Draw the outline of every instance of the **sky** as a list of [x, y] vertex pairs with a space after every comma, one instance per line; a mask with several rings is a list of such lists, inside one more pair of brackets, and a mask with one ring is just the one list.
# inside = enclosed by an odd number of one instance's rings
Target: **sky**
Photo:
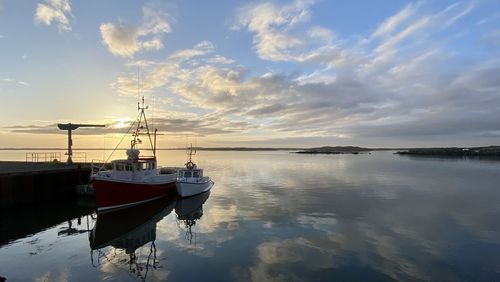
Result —
[[457, 1], [350, 0], [228, 1], [142, 1], [0, 0], [0, 147], [65, 147], [65, 132], [57, 130], [56, 124], [62, 122], [107, 124], [106, 128], [80, 129], [74, 132], [74, 147], [111, 147], [118, 142], [136, 115], [138, 96], [145, 96], [149, 119], [160, 132], [159, 147], [181, 147], [190, 142], [207, 147], [239, 146], [254, 147], [312, 147], [326, 145], [353, 145], [370, 147], [484, 146], [500, 144], [500, 2], [495, 0]]

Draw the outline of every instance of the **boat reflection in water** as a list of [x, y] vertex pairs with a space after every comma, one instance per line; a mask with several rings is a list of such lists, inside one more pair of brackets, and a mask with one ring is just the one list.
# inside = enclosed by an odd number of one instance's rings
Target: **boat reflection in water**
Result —
[[210, 190], [192, 197], [184, 198], [179, 198], [176, 203], [175, 210], [178, 219], [181, 224], [183, 224], [186, 229], [185, 239], [189, 241], [191, 245], [193, 237], [192, 227], [196, 224], [196, 220], [200, 219], [203, 214], [203, 205], [208, 198], [210, 194]]
[[[131, 274], [135, 274], [139, 278], [145, 280], [150, 267], [156, 268], [158, 263], [156, 256], [156, 248], [155, 244], [156, 236], [156, 224], [166, 216], [170, 214], [175, 207], [176, 197], [165, 197], [143, 204], [123, 209], [97, 214], [97, 219], [94, 227], [89, 234], [89, 238], [91, 250], [91, 263], [95, 266], [109, 262], [120, 268], [127, 267]], [[142, 253], [137, 254], [137, 249], [147, 244], [150, 243], [149, 252], [144, 259]], [[106, 252], [104, 248], [110, 246], [115, 248], [114, 252]], [[124, 252], [129, 258], [128, 260], [121, 258]], [[97, 261], [94, 260], [94, 251], [97, 251]], [[122, 250], [122, 252], [117, 252], [117, 250]]]
[[[188, 229], [186, 237], [191, 243], [192, 235], [191, 228], [203, 214], [202, 206], [209, 197], [209, 192], [192, 197], [183, 199], [177, 197], [177, 196], [162, 198], [136, 206], [108, 212], [98, 213], [95, 225], [89, 233], [89, 237], [91, 252], [91, 262], [94, 267], [109, 263], [118, 268], [124, 269], [133, 276], [145, 281], [150, 268], [157, 269], [160, 260], [156, 256], [156, 224], [169, 214], [175, 209], [178, 220], [183, 223]], [[147, 255], [140, 248], [149, 244]], [[106, 249], [108, 247], [113, 247], [115, 251]], [[129, 258], [123, 258], [124, 254]]]

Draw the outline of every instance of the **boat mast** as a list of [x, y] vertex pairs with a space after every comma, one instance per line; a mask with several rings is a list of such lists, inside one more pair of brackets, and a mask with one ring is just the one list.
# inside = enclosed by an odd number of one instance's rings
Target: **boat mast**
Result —
[[189, 158], [187, 164], [186, 162], [186, 167], [189, 169], [195, 168], [196, 166], [192, 161], [192, 156], [195, 155], [196, 155], [196, 149], [195, 149], [193, 154], [193, 149], [192, 142], [190, 147], [186, 149], [186, 154], [187, 154]]
[[137, 73], [137, 97], [138, 99], [137, 104], [137, 108], [139, 112], [139, 115], [137, 119], [137, 123], [136, 130], [131, 134], [135, 137], [131, 141], [131, 149], [137, 149], [137, 144], [142, 144], [142, 140], [139, 137], [139, 135], [144, 135], [140, 133], [144, 128], [141, 121], [144, 121], [145, 128], [147, 132], [145, 133], [148, 137], [151, 149], [153, 152], [153, 156], [156, 157], [156, 129], [155, 131], [154, 142], [154, 146], [151, 136], [145, 112], [145, 110], [149, 108], [149, 106], [145, 106], [144, 97], [142, 95], [142, 104], [139, 99], [140, 95], [139, 72], [139, 67]]
[[153, 154], [156, 158], [156, 144], [157, 144], [156, 142], [157, 138], [156, 140], [157, 134], [157, 128], [155, 128], [154, 133], [154, 143]]
[[142, 143], [142, 140], [137, 136], [141, 135], [141, 130], [143, 130], [144, 126], [142, 125], [142, 121], [144, 121], [145, 129], [146, 129], [146, 133], [145, 133], [148, 137], [151, 149], [153, 150], [153, 153], [155, 153], [155, 145], [153, 145], [153, 141], [151, 137], [151, 132], [150, 132], [145, 111], [145, 110], [149, 108], [148, 106], [145, 106], [144, 99], [144, 95], [142, 98], [142, 106], [138, 101], [138, 109], [140, 112], [138, 119], [138, 124], [137, 122], [136, 130], [133, 134], [134, 138], [131, 142], [131, 145], [132, 149], [136, 149], [136, 145]]

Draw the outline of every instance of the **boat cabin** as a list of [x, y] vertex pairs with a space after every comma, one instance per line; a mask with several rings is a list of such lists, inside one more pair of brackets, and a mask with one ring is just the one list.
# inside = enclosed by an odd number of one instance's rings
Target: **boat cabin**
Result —
[[138, 180], [152, 176], [156, 174], [156, 158], [139, 158], [135, 159], [123, 159], [111, 161], [113, 166], [111, 176], [115, 178], [126, 180]]
[[187, 180], [195, 179], [199, 179], [203, 177], [203, 169], [182, 169], [178, 171], [178, 179]]

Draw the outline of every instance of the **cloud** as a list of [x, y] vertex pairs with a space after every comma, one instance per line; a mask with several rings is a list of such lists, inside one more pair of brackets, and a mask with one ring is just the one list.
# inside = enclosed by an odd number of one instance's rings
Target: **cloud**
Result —
[[217, 55], [213, 57], [208, 59], [207, 62], [213, 64], [225, 64], [227, 65], [235, 63], [235, 61], [226, 57], [219, 55]]
[[[244, 29], [253, 34], [254, 49], [259, 57], [264, 60], [319, 64], [331, 68], [357, 72], [373, 72], [385, 67], [395, 59], [402, 49], [411, 49], [428, 40], [430, 34], [435, 34], [451, 26], [470, 13], [474, 6], [461, 3], [453, 4], [441, 11], [425, 14], [420, 11], [424, 3], [420, 2], [416, 4], [409, 4], [395, 14], [385, 20], [370, 34], [360, 40], [337, 38], [333, 30], [315, 25], [304, 30], [304, 26], [311, 20], [313, 1], [301, 1], [297, 0], [287, 4], [272, 4], [267, 2], [247, 5], [239, 9], [233, 30], [240, 30]], [[356, 44], [348, 44], [355, 40]]]
[[205, 55], [213, 51], [215, 47], [215, 46], [212, 42], [206, 41], [202, 41], [194, 46], [194, 47], [190, 49], [186, 49], [178, 51], [169, 56], [169, 59], [172, 60], [184, 61], [192, 58]]
[[[150, 118], [148, 120], [150, 126], [158, 129], [161, 134], [166, 135], [181, 136], [192, 135], [196, 136], [219, 135], [241, 133], [256, 126], [249, 123], [240, 121], [232, 121], [209, 114], [199, 117], [197, 115], [181, 113], [172, 112], [161, 115], [160, 117]], [[79, 128], [77, 134], [82, 135], [122, 134], [125, 134], [127, 129], [130, 127], [133, 121], [129, 119], [117, 119], [105, 122], [106, 128]], [[45, 125], [18, 125], [3, 127], [11, 132], [16, 133], [41, 134], [66, 134], [67, 131], [59, 130], [56, 123], [49, 123]], [[95, 124], [100, 122], [91, 122]]]
[[68, 17], [72, 16], [71, 11], [71, 6], [69, 0], [46, 0], [45, 3], [38, 3], [36, 11], [34, 18], [35, 22], [39, 24], [51, 25], [53, 23], [57, 24], [59, 31], [71, 31], [71, 26], [69, 22]]
[[108, 48], [109, 51], [114, 55], [125, 57], [131, 57], [137, 52], [141, 49], [141, 44], [137, 41], [138, 35], [138, 27], [129, 27], [122, 25], [117, 25], [109, 23], [105, 23], [100, 26], [100, 31], [102, 36], [103, 42]]
[[468, 14], [472, 11], [474, 7], [474, 3], [459, 2], [457, 2], [447, 7], [441, 14], [442, 17], [446, 19], [443, 26], [445, 28], [450, 26], [460, 19], [467, 15]]
[[289, 60], [291, 55], [287, 51], [292, 48], [298, 47], [304, 43], [301, 38], [286, 32], [299, 23], [306, 21], [310, 18], [310, 12], [309, 8], [315, 1], [309, 1], [297, 0], [287, 5], [277, 5], [269, 3], [250, 4], [239, 9], [237, 23], [233, 29], [247, 28], [251, 32], [255, 34], [253, 41], [257, 54], [263, 59], [274, 61], [282, 61]]
[[[147, 62], [141, 61], [129, 62], [127, 66], [132, 67], [141, 66], [146, 73], [144, 78], [139, 82], [140, 86], [139, 92], [143, 93], [150, 93], [152, 90], [157, 89], [166, 85], [176, 77], [178, 78], [185, 77], [186, 73], [181, 70], [180, 66], [190, 62], [194, 58], [210, 54], [214, 50], [215, 45], [208, 41], [201, 41], [191, 48], [183, 49], [177, 51], [168, 56], [163, 62]], [[137, 96], [138, 92], [137, 85], [137, 73], [121, 74], [111, 86], [124, 96]], [[223, 60], [227, 63], [227, 59], [224, 57], [217, 57], [215, 61], [211, 58], [212, 62], [219, 63]]]
[[31, 86], [30, 85], [28, 82], [20, 80], [14, 78], [4, 77], [0, 77], [0, 84], [3, 83], [12, 84], [12, 83], [27, 87], [27, 86]]
[[[267, 3], [249, 4], [238, 10], [238, 23], [232, 28], [251, 32], [254, 36], [254, 48], [260, 59], [292, 62], [292, 70], [309, 70], [288, 73], [271, 71], [261, 74], [217, 53], [217, 47], [209, 41], [203, 41], [190, 48], [175, 51], [161, 61], [149, 62], [140, 61], [128, 63], [128, 67], [141, 63], [145, 75], [141, 80], [141, 93], [154, 93], [156, 97], [168, 98], [173, 105], [187, 111], [196, 112], [195, 117], [203, 119], [210, 117], [212, 124], [187, 124], [199, 129], [199, 134], [224, 134], [241, 130], [249, 133], [248, 140], [285, 144], [285, 138], [297, 146], [311, 139], [311, 144], [338, 142], [345, 144], [358, 140], [369, 147], [379, 140], [396, 142], [391, 136], [400, 144], [414, 144], [415, 140], [445, 140], [451, 142], [462, 140], [493, 140], [491, 136], [499, 136], [499, 129], [496, 123], [500, 116], [496, 105], [500, 103], [499, 62], [493, 52], [487, 53], [474, 63], [462, 64], [469, 59], [454, 50], [454, 42], [461, 37], [442, 33], [467, 17], [471, 6], [461, 4], [453, 5], [441, 10], [424, 9], [425, 2], [407, 6], [381, 22], [379, 26], [355, 38], [342, 38], [333, 30], [309, 23], [314, 2], [295, 1], [283, 5]], [[112, 86], [122, 95], [137, 96], [137, 80], [135, 71], [119, 75]], [[290, 39], [298, 44], [280, 44], [279, 37]], [[267, 36], [276, 36], [270, 46], [266, 46]], [[490, 31], [488, 39], [493, 40], [495, 33]], [[477, 37], [485, 38], [487, 33], [481, 32]]]
[[394, 15], [385, 20], [382, 24], [380, 24], [376, 31], [372, 34], [372, 38], [381, 37], [385, 37], [391, 35], [400, 25], [406, 21], [417, 12], [417, 7], [413, 4], [409, 4], [400, 11]]
[[333, 41], [335, 37], [335, 33], [329, 29], [318, 26], [313, 26], [315, 27], [310, 28], [308, 32], [309, 37], [312, 38], [316, 38], [321, 40], [327, 43], [329, 43]]
[[171, 32], [170, 24], [165, 19], [166, 15], [147, 7], [143, 7], [143, 23], [140, 25], [127, 25], [123, 23], [114, 24], [112, 23], [104, 23], [100, 25], [100, 32], [102, 37], [103, 43], [113, 55], [131, 58], [138, 52], [142, 51], [161, 50], [164, 46], [162, 40], [162, 34]]

